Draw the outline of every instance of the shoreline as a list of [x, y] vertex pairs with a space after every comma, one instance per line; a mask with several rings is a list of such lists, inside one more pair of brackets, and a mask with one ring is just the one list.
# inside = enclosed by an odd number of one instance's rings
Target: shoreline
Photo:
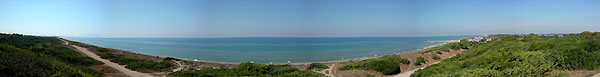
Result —
[[[339, 60], [325, 61], [304, 62], [288, 63], [272, 63], [275, 64], [280, 64], [299, 65], [308, 65], [312, 63], [319, 63], [330, 64], [342, 62], [347, 62], [351, 60], [354, 61], [360, 61], [362, 60], [375, 58], [380, 57], [385, 55], [381, 55], [382, 56], [370, 57], [366, 57], [350, 59]], [[148, 54], [146, 53], [131, 51], [119, 49], [111, 48], [100, 46], [95, 45], [81, 42], [62, 38], [60, 38], [67, 41], [76, 42], [83, 44], [92, 46], [100, 48], [104, 48], [118, 51], [130, 54], [132, 54], [135, 56], [140, 56], [155, 57], [163, 59], [168, 57], [166, 56], [161, 56]], [[194, 60], [187, 59], [174, 57], [170, 57], [168, 58], [173, 58], [188, 62], [195, 62], [205, 64], [205, 63], [210, 64], [217, 64], [230, 65], [234, 65], [234, 66], [239, 64], [241, 63], [229, 62], [209, 61], [204, 60], [200, 60], [196, 59], [196, 61]], [[438, 44], [424, 47], [416, 50], [412, 50], [395, 53], [387, 54], [386, 55], [395, 55], [412, 52], [423, 50], [439, 46], [444, 45], [450, 43], [458, 42], [461, 40], [446, 40], [442, 41], [434, 41], [437, 42], [443, 42], [440, 44]], [[257, 63], [260, 64], [269, 64], [267, 63]], [[426, 42], [431, 42], [429, 41], [423, 41]]]

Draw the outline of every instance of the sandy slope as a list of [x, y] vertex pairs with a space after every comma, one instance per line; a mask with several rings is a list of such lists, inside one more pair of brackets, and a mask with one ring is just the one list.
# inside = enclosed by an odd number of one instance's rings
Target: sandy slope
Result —
[[[124, 73], [129, 76], [134, 77], [155, 77], [155, 76], [143, 73], [142, 73], [135, 71], [130, 70], [126, 68], [125, 67], [118, 64], [105, 59], [100, 58], [99, 56], [94, 53], [93, 53], [85, 48], [74, 45], [70, 45], [75, 48], [79, 51], [90, 57], [94, 59], [102, 62], [106, 65], [116, 69]], [[67, 42], [63, 40], [64, 43], [68, 45], [68, 42]]]

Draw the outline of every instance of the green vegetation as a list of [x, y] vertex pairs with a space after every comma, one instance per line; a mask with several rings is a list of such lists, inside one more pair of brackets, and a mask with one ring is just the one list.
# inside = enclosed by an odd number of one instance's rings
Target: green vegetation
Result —
[[158, 61], [149, 60], [143, 59], [139, 59], [132, 56], [125, 55], [117, 53], [113, 50], [110, 49], [83, 44], [78, 42], [70, 41], [70, 43], [76, 45], [87, 48], [95, 53], [99, 56], [104, 59], [106, 59], [119, 64], [122, 65], [126, 65], [125, 69], [126, 68], [136, 71], [143, 72], [162, 72], [169, 71], [173, 68], [175, 68], [175, 65], [171, 62], [168, 61], [175, 60], [179, 60], [174, 58], [168, 57], [162, 60]]
[[410, 64], [410, 62], [408, 59], [400, 57], [399, 55], [386, 55], [379, 58], [369, 59], [368, 59], [357, 62], [351, 62], [347, 64], [345, 64], [339, 67], [340, 70], [360, 69], [369, 69], [377, 71], [387, 75], [396, 74], [400, 72], [399, 64]]
[[518, 77], [527, 76], [539, 77], [546, 76], [565, 76], [569, 74], [565, 72], [551, 73], [551, 71], [560, 70], [596, 70], [600, 69], [600, 32], [583, 32], [578, 34], [566, 34], [561, 37], [557, 36], [539, 36], [535, 34], [523, 35], [496, 35], [490, 36], [494, 40], [490, 40], [485, 43], [478, 44], [463, 52], [454, 57], [444, 60], [438, 64], [432, 65], [424, 69], [418, 71], [412, 74], [413, 77], [427, 77], [450, 76], [475, 76], [479, 77], [484, 76], [488, 77], [491, 76], [495, 77], [502, 76], [514, 76]]
[[370, 74], [367, 74], [366, 77], [377, 77]]
[[88, 68], [91, 66], [96, 65], [101, 65], [102, 63], [91, 58], [84, 56], [62, 44], [62, 43], [58, 38], [54, 37], [44, 37], [32, 36], [16, 34], [0, 34], [0, 77], [47, 77], [51, 76], [70, 77], [100, 77], [105, 76], [101, 73]]
[[439, 60], [440, 58], [441, 57], [435, 54], [433, 54], [431, 58], [435, 60]]
[[180, 71], [169, 74], [176, 77], [231, 77], [250, 76], [271, 77], [271, 76], [280, 77], [325, 77], [325, 75], [318, 73], [306, 70], [302, 71], [298, 70], [297, 68], [291, 67], [288, 65], [266, 65], [250, 63], [240, 63], [239, 66], [228, 69], [224, 68], [216, 69], [205, 67], [200, 70], [192, 71]]
[[442, 54], [443, 53], [439, 51], [435, 52], [438, 54]]
[[420, 63], [426, 63], [425, 59], [422, 57], [417, 57], [417, 60], [415, 61], [415, 65], [419, 66], [420, 65], [422, 64]]
[[321, 63], [312, 63], [306, 68], [309, 70], [316, 69], [317, 70], [321, 70], [329, 68], [328, 66]]
[[167, 57], [163, 60], [170, 61], [174, 60], [177, 61], [181, 61], [183, 60], [171, 57]]

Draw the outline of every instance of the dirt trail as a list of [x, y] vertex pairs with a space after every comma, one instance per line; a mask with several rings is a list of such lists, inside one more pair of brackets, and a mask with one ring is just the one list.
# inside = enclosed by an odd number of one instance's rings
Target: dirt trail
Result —
[[334, 73], [333, 68], [334, 70], [335, 64], [331, 64], [333, 65], [329, 66], [329, 68], [321, 70], [322, 71], [314, 71], [320, 73], [321, 73], [329, 77], [337, 77], [332, 73]]
[[[85, 48], [74, 45], [69, 45], [75, 48], [79, 51], [90, 57], [94, 59], [103, 62], [105, 66], [106, 65], [108, 66], [116, 69], [131, 77], [157, 77], [149, 74], [143, 73], [142, 73], [135, 71], [130, 70], [126, 68], [125, 67], [118, 64], [105, 59], [100, 58], [99, 56], [94, 53], [90, 51]], [[67, 46], [69, 43], [63, 40], [62, 40]]]
[[[428, 66], [439, 63], [440, 62], [442, 61], [440, 60], [438, 61], [437, 61], [431, 64], [425, 64], [427, 65], [421, 68], [417, 69], [416, 69], [402, 73], [392, 76], [393, 77], [411, 77], [409, 76], [418, 70], [426, 68]], [[447, 58], [446, 59], [456, 56], [456, 54], [453, 54], [453, 55]], [[459, 52], [465, 51], [463, 50], [459, 50]]]
[[179, 67], [175, 69], [173, 69], [173, 72], [181, 71], [184, 67], [181, 62], [182, 61], [176, 61], [176, 65], [177, 63]]
[[[426, 66], [418, 69], [416, 69], [409, 71], [399, 74], [392, 76], [393, 77], [411, 77], [409, 76], [415, 72], [420, 69], [425, 69], [423, 68], [428, 67]], [[439, 62], [439, 61], [432, 64], [429, 65], [431, 65], [439, 63]]]

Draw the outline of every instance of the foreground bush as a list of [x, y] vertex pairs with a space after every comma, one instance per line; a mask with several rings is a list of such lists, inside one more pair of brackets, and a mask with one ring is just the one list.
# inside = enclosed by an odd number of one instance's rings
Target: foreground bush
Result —
[[58, 38], [54, 37], [45, 37], [31, 36], [16, 34], [0, 34], [0, 77], [100, 77], [105, 76], [101, 73], [93, 70], [88, 67], [95, 65], [101, 65], [102, 63], [91, 58], [84, 56], [62, 44]]
[[495, 39], [486, 43], [475, 45], [468, 50], [464, 51], [456, 56], [442, 61], [438, 64], [432, 65], [424, 69], [419, 70], [412, 74], [413, 77], [426, 77], [449, 76], [464, 76], [487, 77], [511, 76], [512, 77], [535, 77], [558, 76], [566, 76], [569, 74], [564, 72], [552, 73], [550, 71], [561, 70], [595, 70], [600, 69], [600, 50], [597, 50], [598, 46], [598, 39], [600, 39], [600, 32], [584, 32], [579, 34], [566, 34], [561, 37], [557, 35], [553, 36], [539, 36], [534, 34], [524, 35], [497, 35], [489, 36]]
[[191, 71], [180, 71], [169, 74], [172, 76], [179, 77], [231, 77], [250, 76], [271, 77], [273, 76], [278, 77], [326, 77], [325, 75], [318, 73], [306, 70], [304, 71], [300, 71], [296, 68], [291, 67], [288, 65], [266, 65], [250, 63], [242, 63], [238, 66], [230, 69], [225, 69], [221, 68], [219, 69], [215, 69], [207, 67], [205, 67], [199, 70]]

